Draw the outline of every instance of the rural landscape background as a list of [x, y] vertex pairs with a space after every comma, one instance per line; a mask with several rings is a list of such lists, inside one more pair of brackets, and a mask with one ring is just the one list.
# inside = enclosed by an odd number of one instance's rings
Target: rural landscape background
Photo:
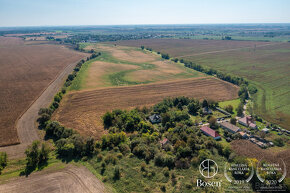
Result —
[[[0, 192], [224, 192], [231, 191], [240, 192], [281, 191], [288, 192], [290, 188], [290, 22], [290, 16], [286, 9], [289, 4], [282, 1], [257, 1], [235, 4], [222, 0], [225, 5], [202, 3], [183, 0], [179, 4], [170, 0], [165, 4], [155, 3], [159, 11], [147, 2], [121, 2], [60, 1], [57, 8], [54, 0], [49, 4], [43, 1], [17, 4], [13, 1], [0, 0], [0, 120]], [[217, 173], [207, 178], [200, 168], [207, 159], [213, 160], [218, 167]], [[240, 165], [251, 168], [247, 170], [241, 167], [242, 172], [235, 172], [232, 168]], [[267, 165], [276, 172], [270, 172], [265, 169]], [[251, 6], [243, 20], [242, 14]], [[143, 11], [151, 8], [151, 14]], [[172, 16], [167, 10], [175, 11]], [[256, 8], [264, 7], [265, 11]], [[93, 8], [99, 8], [97, 13]]]

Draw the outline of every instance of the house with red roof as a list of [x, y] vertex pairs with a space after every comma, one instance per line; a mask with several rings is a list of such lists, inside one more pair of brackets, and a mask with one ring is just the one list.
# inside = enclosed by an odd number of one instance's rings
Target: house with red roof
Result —
[[170, 144], [169, 140], [166, 138], [162, 139], [164, 140], [159, 141], [162, 147], [163, 147], [168, 144]]
[[221, 136], [214, 130], [206, 126], [201, 127], [200, 129], [205, 135], [213, 137], [216, 141], [217, 140], [221, 139]]

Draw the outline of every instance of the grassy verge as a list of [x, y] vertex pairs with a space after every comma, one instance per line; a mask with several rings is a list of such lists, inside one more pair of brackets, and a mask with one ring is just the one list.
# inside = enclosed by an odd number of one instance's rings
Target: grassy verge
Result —
[[72, 84], [69, 88], [68, 90], [81, 90], [83, 87], [84, 82], [86, 75], [87, 77], [88, 70], [91, 64], [99, 59], [97, 58], [90, 60], [86, 62], [83, 64], [81, 70], [77, 73], [79, 73], [72, 82]]
[[233, 112], [234, 112], [233, 116], [237, 116], [237, 112], [236, 110], [240, 103], [240, 99], [233, 99], [235, 100], [225, 101], [219, 102], [219, 106], [224, 109], [226, 106], [231, 105], [233, 106]]

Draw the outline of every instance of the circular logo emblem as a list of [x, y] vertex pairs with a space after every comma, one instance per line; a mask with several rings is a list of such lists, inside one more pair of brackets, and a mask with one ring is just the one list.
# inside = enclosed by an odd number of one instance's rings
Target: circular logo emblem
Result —
[[199, 170], [202, 176], [204, 176], [206, 178], [211, 178], [215, 176], [217, 174], [218, 170], [218, 166], [215, 161], [214, 161], [210, 159], [208, 159], [204, 160], [201, 164], [200, 163]]

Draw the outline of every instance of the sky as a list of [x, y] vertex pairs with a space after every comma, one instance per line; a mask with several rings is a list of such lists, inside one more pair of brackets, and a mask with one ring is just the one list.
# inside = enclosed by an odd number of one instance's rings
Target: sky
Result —
[[290, 23], [290, 0], [0, 0], [0, 27], [25, 26], [58, 26], [81, 25], [116, 25], [139, 24], [197, 24], [236, 23]]

